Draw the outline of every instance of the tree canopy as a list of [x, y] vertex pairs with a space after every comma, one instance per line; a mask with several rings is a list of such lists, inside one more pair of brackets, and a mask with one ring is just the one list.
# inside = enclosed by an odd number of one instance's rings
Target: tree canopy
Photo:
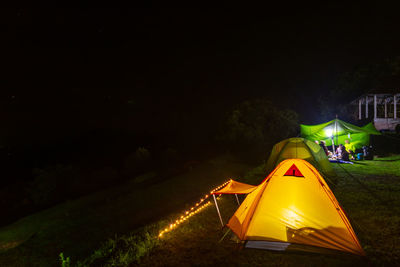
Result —
[[280, 140], [297, 135], [299, 130], [298, 115], [294, 111], [287, 109], [281, 109], [275, 106], [267, 99], [255, 99], [257, 100], [246, 101], [242, 103], [235, 108], [228, 114], [223, 131], [219, 138], [235, 150], [238, 150], [247, 156], [251, 153], [256, 157], [263, 156], [264, 158], [273, 145]]
[[319, 107], [321, 111], [321, 115], [320, 118], [324, 121], [333, 119], [337, 113], [341, 119], [351, 120], [351, 113], [347, 107], [349, 102], [361, 95], [366, 93], [375, 91], [388, 92], [396, 88], [394, 87], [400, 83], [400, 57], [396, 57], [372, 64], [358, 66], [351, 71], [342, 74], [333, 88], [327, 92], [324, 92], [319, 98]]

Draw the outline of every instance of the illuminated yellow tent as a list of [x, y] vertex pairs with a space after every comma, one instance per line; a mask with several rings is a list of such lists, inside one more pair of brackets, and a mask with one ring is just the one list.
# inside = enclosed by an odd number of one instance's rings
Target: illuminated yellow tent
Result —
[[246, 247], [276, 250], [304, 249], [318, 252], [318, 248], [332, 249], [361, 255], [365, 254], [354, 232], [346, 215], [325, 181], [313, 165], [304, 160], [298, 159], [289, 159], [280, 163], [276, 169], [253, 191], [248, 195], [230, 220], [227, 225], [242, 241], [246, 241]]

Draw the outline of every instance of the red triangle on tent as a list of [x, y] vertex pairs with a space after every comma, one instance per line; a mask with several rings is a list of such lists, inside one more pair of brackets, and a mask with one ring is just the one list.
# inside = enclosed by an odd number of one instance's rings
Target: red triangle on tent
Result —
[[297, 167], [295, 166], [297, 165], [293, 164], [284, 175], [285, 176], [289, 176], [304, 177]]

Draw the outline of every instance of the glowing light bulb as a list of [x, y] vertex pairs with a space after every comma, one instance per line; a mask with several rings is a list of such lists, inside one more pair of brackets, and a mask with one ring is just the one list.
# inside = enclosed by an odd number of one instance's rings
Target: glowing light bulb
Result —
[[333, 132], [331, 128], [327, 128], [329, 129], [325, 129], [325, 135], [328, 137], [332, 137], [332, 134]]
[[[164, 230], [160, 231], [158, 237], [162, 237], [164, 233], [166, 233], [175, 229], [182, 223], [187, 220], [191, 217], [197, 214], [205, 208], [211, 204], [211, 201], [207, 201], [206, 203], [202, 203], [210, 196], [207, 194], [196, 203], [195, 206], [191, 207], [190, 210], [185, 211], [183, 216], [182, 214], [179, 219], [176, 220], [174, 224], [170, 224], [168, 228], [167, 226]], [[229, 181], [227, 181], [223, 184], [217, 187], [210, 191], [211, 194], [223, 187], [231, 181], [230, 179]], [[221, 196], [221, 195], [220, 193], [217, 198], [218, 200]]]

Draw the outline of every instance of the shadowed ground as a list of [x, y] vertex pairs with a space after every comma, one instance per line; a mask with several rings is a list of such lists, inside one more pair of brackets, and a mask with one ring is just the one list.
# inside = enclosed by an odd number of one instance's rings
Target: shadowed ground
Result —
[[[163, 228], [180, 216], [180, 212], [188, 207], [184, 203], [192, 204], [201, 196], [230, 176], [226, 171], [239, 173], [247, 167], [227, 160], [219, 160], [202, 163], [191, 172], [158, 184], [150, 185], [145, 189], [134, 191], [135, 186], [129, 184], [65, 204], [24, 219], [6, 228], [0, 229], [0, 241], [6, 237], [11, 246], [20, 241], [29, 238], [25, 243], [0, 254], [0, 265], [36, 266], [34, 265], [51, 266], [55, 264], [61, 251], [70, 256], [73, 263], [90, 255], [101, 254], [111, 247], [114, 252], [95, 257], [94, 263], [111, 264], [124, 262], [123, 266], [136, 261], [139, 255], [131, 249], [139, 243], [135, 236], [139, 233], [129, 234], [140, 226], [153, 225], [156, 231], [146, 239], [153, 245], [141, 247], [140, 264], [146, 266], [217, 265], [226, 266], [243, 265], [247, 266], [260, 265], [285, 266], [289, 265], [328, 266], [397, 265], [400, 255], [400, 155], [371, 161], [365, 161], [352, 165], [346, 164], [333, 166], [339, 177], [335, 195], [346, 212], [361, 243], [367, 254], [365, 258], [349, 255], [339, 255], [297, 252], [277, 252], [253, 249], [239, 249], [234, 237], [230, 233], [220, 242], [226, 230], [221, 230], [215, 207], [211, 205], [173, 231], [168, 233], [161, 239], [157, 240], [157, 229]], [[233, 196], [223, 196], [219, 201], [223, 219], [226, 223], [238, 206]], [[237, 180], [257, 185], [265, 176], [264, 166], [259, 166]], [[114, 241], [102, 248], [103, 241], [116, 233], [121, 233], [126, 242]], [[124, 261], [113, 259], [118, 255], [122, 255]], [[162, 222], [157, 220], [163, 216]]]
[[[186, 203], [194, 201], [211, 187], [216, 186], [230, 178], [241, 174], [248, 170], [248, 166], [234, 162], [231, 158], [224, 156], [198, 164], [189, 172], [155, 184], [148, 182], [143, 185], [136, 183], [143, 178], [136, 178], [124, 185], [97, 193], [77, 200], [71, 201], [36, 214], [26, 217], [11, 225], [0, 229], [0, 266], [53, 266], [58, 263], [58, 256], [61, 251], [75, 260], [84, 257], [89, 254], [102, 242], [115, 235], [132, 231], [136, 228], [156, 220], [169, 213], [184, 208]], [[149, 179], [162, 180], [150, 175]]]

